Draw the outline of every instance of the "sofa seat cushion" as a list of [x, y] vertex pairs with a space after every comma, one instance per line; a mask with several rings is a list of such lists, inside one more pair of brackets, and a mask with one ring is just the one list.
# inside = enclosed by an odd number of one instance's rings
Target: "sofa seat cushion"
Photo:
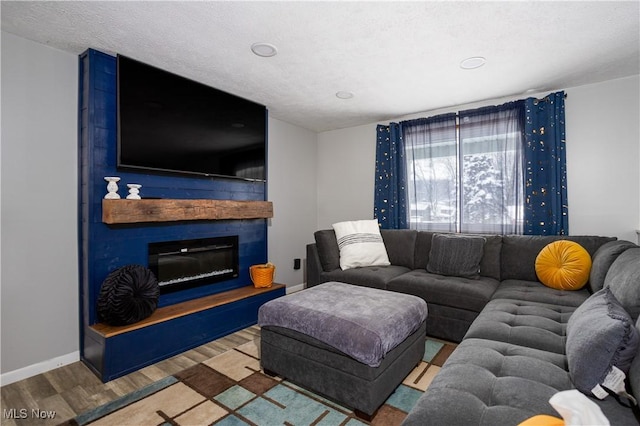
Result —
[[386, 289], [419, 296], [429, 303], [458, 308], [476, 312], [480, 312], [489, 300], [499, 284], [496, 279], [485, 277], [474, 279], [447, 276], [430, 273], [423, 269], [416, 269], [395, 278], [388, 282]]
[[402, 425], [515, 425], [535, 415], [542, 414], [560, 416], [547, 401], [557, 392], [573, 388], [566, 367], [566, 357], [562, 355], [501, 342], [478, 339], [465, 339], [455, 350], [406, 418]]
[[387, 266], [378, 266], [364, 267], [345, 270], [338, 269], [328, 272], [320, 272], [322, 282], [335, 281], [368, 287], [382, 289], [386, 289], [388, 282], [394, 278], [407, 273], [410, 269], [402, 266], [391, 265]]
[[572, 307], [515, 300], [499, 299], [490, 301], [472, 324], [464, 339], [475, 338], [488, 339], [513, 344], [565, 355], [566, 330], [569, 319], [577, 307]]
[[510, 299], [535, 302], [576, 307], [583, 303], [590, 295], [589, 291], [585, 288], [574, 291], [568, 291], [555, 289], [545, 286], [539, 282], [533, 281], [515, 280], [511, 279], [502, 282], [492, 297], [492, 299]]

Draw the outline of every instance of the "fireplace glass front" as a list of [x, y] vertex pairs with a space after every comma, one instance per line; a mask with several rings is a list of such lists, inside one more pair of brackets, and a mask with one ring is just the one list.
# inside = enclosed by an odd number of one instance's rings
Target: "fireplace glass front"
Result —
[[148, 261], [149, 267], [157, 277], [161, 293], [167, 293], [226, 280], [238, 277], [238, 236], [229, 236], [201, 239], [197, 239], [150, 243], [148, 247], [149, 252]]

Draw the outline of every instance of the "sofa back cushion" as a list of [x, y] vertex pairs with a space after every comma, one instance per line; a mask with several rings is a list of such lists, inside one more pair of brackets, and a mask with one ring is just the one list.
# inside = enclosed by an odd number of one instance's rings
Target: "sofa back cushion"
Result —
[[[390, 263], [393, 265], [406, 267], [410, 269], [414, 269], [414, 254], [418, 232], [414, 230], [388, 230], [382, 229], [380, 232], [386, 248]], [[340, 252], [335, 232], [332, 228], [325, 230], [319, 230], [314, 233], [318, 254], [323, 270], [327, 272], [340, 268]]]
[[605, 278], [604, 289], [609, 288], [616, 298], [631, 316], [635, 322], [640, 316], [640, 246], [628, 249], [618, 256], [611, 266]]
[[502, 235], [483, 235], [486, 241], [484, 246], [483, 255], [480, 264], [480, 275], [483, 276], [493, 278], [500, 281], [501, 279], [501, 269], [500, 265], [501, 259], [502, 239]]
[[428, 264], [432, 241], [433, 236], [435, 232], [423, 231], [419, 231], [417, 235], [415, 248], [414, 259], [414, 263], [415, 269], [426, 269]]
[[501, 262], [501, 280], [514, 279], [530, 281], [538, 281], [535, 269], [535, 264], [536, 258], [540, 251], [547, 245], [552, 242], [563, 239], [576, 242], [586, 249], [590, 256], [593, 256], [599, 247], [606, 243], [616, 239], [611, 237], [589, 236], [539, 236], [517, 235], [506, 235], [502, 237]]
[[414, 256], [418, 231], [414, 230], [404, 230], [406, 229], [396, 230], [382, 229], [381, 234], [386, 247], [390, 262], [393, 265], [406, 267], [410, 269], [414, 269]]
[[631, 242], [623, 240], [616, 240], [604, 244], [594, 253], [592, 260], [592, 266], [589, 281], [589, 286], [592, 293], [594, 293], [603, 288], [606, 275], [614, 261], [618, 258], [618, 256], [628, 249], [633, 247], [637, 247], [637, 245]]
[[335, 232], [332, 228], [325, 230], [319, 230], [314, 233], [314, 237], [316, 242], [318, 254], [323, 270], [327, 272], [340, 268], [340, 253]]

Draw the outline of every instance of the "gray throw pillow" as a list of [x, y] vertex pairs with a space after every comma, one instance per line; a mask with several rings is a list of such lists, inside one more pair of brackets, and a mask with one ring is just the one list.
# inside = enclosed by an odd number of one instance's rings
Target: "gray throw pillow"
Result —
[[480, 262], [482, 258], [485, 241], [483, 237], [459, 235], [433, 234], [432, 241], [429, 257], [429, 261], [426, 268], [428, 272], [441, 275], [462, 277], [469, 278], [479, 278]]
[[604, 383], [608, 375], [614, 372], [613, 366], [627, 374], [638, 349], [640, 338], [639, 334], [632, 319], [607, 287], [592, 295], [583, 304], [579, 306], [569, 319], [567, 324], [566, 349], [570, 377], [575, 387], [583, 393], [603, 399], [606, 395], [600, 386]]

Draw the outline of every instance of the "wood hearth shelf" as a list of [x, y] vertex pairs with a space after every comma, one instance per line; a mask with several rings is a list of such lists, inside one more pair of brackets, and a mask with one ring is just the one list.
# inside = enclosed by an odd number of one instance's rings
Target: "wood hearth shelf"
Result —
[[248, 286], [176, 304], [159, 308], [149, 317], [134, 324], [122, 326], [113, 326], [103, 323], [93, 324], [91, 328], [106, 339], [120, 334], [125, 333], [184, 316], [203, 311], [269, 292], [284, 289], [286, 285], [274, 283], [270, 288], [256, 288], [252, 286]]
[[247, 201], [200, 199], [153, 199], [131, 200], [122, 199], [116, 200], [102, 199], [102, 221], [107, 224], [119, 224], [153, 222], [204, 220], [243, 219], [264, 219], [273, 217], [273, 207], [271, 201]]
[[256, 289], [252, 286], [245, 286], [214, 295], [207, 296], [159, 308], [149, 318], [134, 324], [116, 327], [101, 323], [84, 326], [84, 363], [101, 378], [104, 383], [154, 363], [247, 327], [256, 324], [260, 307], [269, 301], [285, 295], [287, 286], [280, 284], [274, 284], [269, 288]]

